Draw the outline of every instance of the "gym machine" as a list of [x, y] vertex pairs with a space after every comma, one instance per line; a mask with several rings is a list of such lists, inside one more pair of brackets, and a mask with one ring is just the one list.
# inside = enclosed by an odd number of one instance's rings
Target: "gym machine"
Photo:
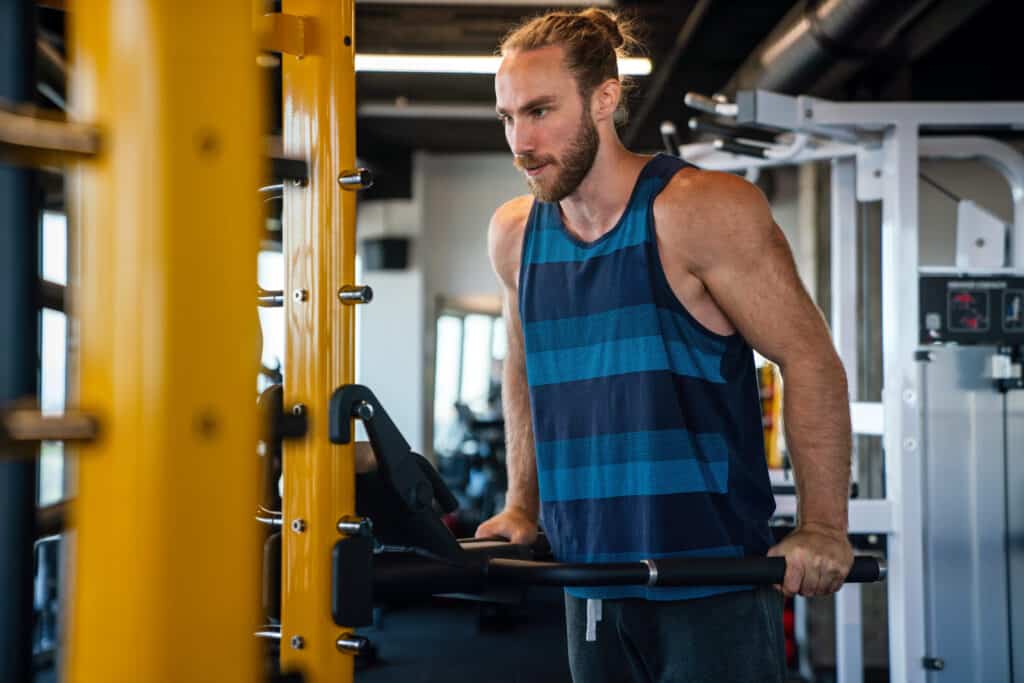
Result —
[[[354, 305], [370, 301], [370, 289], [354, 285], [354, 193], [371, 181], [355, 164], [353, 1], [284, 0], [281, 14], [260, 15], [244, 4], [151, 0], [143, 12], [128, 12], [109, 0], [69, 4], [69, 120], [55, 121], [23, 111], [0, 111], [0, 151], [5, 161], [66, 167], [76, 238], [68, 290], [78, 343], [71, 393], [74, 410], [55, 417], [9, 402], [0, 407], [0, 441], [5, 477], [23, 495], [0, 498], [5, 535], [0, 566], [14, 578], [9, 588], [24, 598], [35, 522], [25, 495], [32, 456], [43, 439], [73, 443], [76, 491], [66, 523], [68, 632], [59, 673], [67, 680], [250, 681], [265, 677], [261, 636], [281, 643], [278, 680], [349, 681], [363, 643], [349, 628], [363, 622], [372, 600], [418, 593], [477, 591], [505, 583], [572, 585], [779, 582], [785, 570], [781, 559], [657, 561], [601, 566], [532, 564], [543, 552], [496, 542], [458, 542], [442, 527], [434, 506], [450, 506], [451, 498], [435, 471], [414, 455], [369, 390], [353, 385]], [[259, 292], [263, 304], [283, 306], [287, 325], [283, 388], [252, 401], [258, 331], [252, 309], [262, 185], [269, 171], [282, 195], [287, 287], [280, 293]], [[261, 47], [283, 55], [284, 149], [268, 156], [262, 139], [260, 85], [253, 59]], [[280, 586], [268, 590], [268, 605], [279, 595], [279, 625], [260, 629], [258, 560], [264, 533], [252, 513], [280, 531]], [[17, 681], [27, 669], [25, 602], [4, 601], [0, 655]], [[261, 479], [255, 451], [260, 436], [279, 452], [285, 481], [281, 510], [259, 505], [274, 476]], [[375, 450], [379, 472], [361, 480], [360, 489], [379, 492], [358, 497], [350, 421], [363, 419]], [[5, 270], [11, 324], [19, 330], [32, 316], [25, 304], [28, 267]], [[34, 353], [34, 337], [14, 335], [22, 345], [3, 351], [4, 367], [26, 363]], [[377, 538], [405, 548], [389, 555], [373, 543], [357, 506], [369, 506]], [[871, 558], [859, 560], [849, 580], [879, 580], [884, 570]], [[4, 400], [32, 395], [25, 372], [1, 387]], [[22, 213], [3, 226], [5, 240], [24, 228], [25, 203], [4, 205]], [[11, 255], [31, 266], [34, 243], [23, 236]], [[16, 16], [12, 25], [30, 35], [29, 23]], [[0, 190], [18, 193], [18, 177]]]
[[[762, 168], [815, 161], [831, 161], [831, 327], [850, 380], [854, 432], [883, 438], [885, 498], [850, 500], [850, 533], [885, 535], [889, 568], [888, 591], [890, 679], [896, 681], [1024, 681], [1024, 557], [1019, 540], [1024, 530], [1024, 466], [1018, 457], [1024, 450], [1024, 398], [1021, 375], [1024, 292], [1024, 157], [1007, 143], [977, 135], [977, 130], [1005, 131], [1024, 127], [1024, 103], [846, 103], [759, 90], [738, 92], [734, 101], [688, 93], [685, 103], [703, 114], [689, 121], [689, 128], [713, 139], [679, 146], [673, 123], [661, 125], [669, 151], [704, 168], [745, 172], [752, 181]], [[1013, 218], [1009, 227], [968, 201], [958, 201], [958, 261], [943, 268], [919, 268], [919, 159], [977, 160], [995, 169], [1007, 180], [1013, 201]], [[857, 314], [858, 276], [857, 203], [879, 201], [882, 206], [882, 357], [884, 385], [881, 403], [856, 403], [858, 369]], [[844, 683], [863, 680], [860, 587], [850, 583], [836, 595], [837, 679]], [[778, 515], [793, 516], [795, 499], [777, 495]], [[953, 136], [958, 128], [972, 134]]]

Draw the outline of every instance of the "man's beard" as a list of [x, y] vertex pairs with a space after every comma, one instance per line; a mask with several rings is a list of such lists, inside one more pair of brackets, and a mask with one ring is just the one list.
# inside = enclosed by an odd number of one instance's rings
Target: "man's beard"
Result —
[[553, 157], [541, 159], [528, 155], [517, 156], [513, 162], [518, 169], [532, 168], [545, 163], [551, 164], [558, 173], [547, 187], [538, 179], [527, 177], [527, 184], [536, 198], [544, 202], [558, 202], [574, 192], [592, 168], [599, 146], [599, 138], [596, 127], [590, 117], [589, 112], [585, 110], [581, 119], [580, 129], [570, 143], [563, 159], [557, 160]]

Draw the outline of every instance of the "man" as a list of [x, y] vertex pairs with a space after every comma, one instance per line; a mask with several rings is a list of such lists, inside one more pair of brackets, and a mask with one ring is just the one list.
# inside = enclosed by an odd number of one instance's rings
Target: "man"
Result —
[[[574, 562], [630, 561], [648, 557], [783, 554], [788, 562], [782, 592], [810, 596], [836, 592], [853, 563], [846, 529], [850, 436], [847, 384], [822, 316], [801, 285], [785, 240], [759, 190], [734, 175], [697, 170], [670, 156], [641, 156], [624, 149], [614, 126], [623, 95], [615, 57], [633, 42], [629, 29], [610, 13], [592, 8], [579, 13], [555, 12], [525, 23], [506, 38], [495, 83], [497, 110], [517, 167], [523, 171], [532, 192], [498, 208], [489, 227], [489, 256], [504, 288], [509, 347], [504, 373], [509, 489], [505, 511], [481, 524], [477, 536], [501, 535], [521, 544], [533, 542], [541, 520], [558, 560]], [[568, 588], [566, 602], [570, 665], [575, 681], [782, 681], [785, 675], [780, 596], [772, 588], [726, 587], [696, 588]], [[774, 508], [765, 462], [752, 347], [780, 366], [786, 386], [784, 414], [799, 493], [799, 527], [775, 547], [767, 525]]]

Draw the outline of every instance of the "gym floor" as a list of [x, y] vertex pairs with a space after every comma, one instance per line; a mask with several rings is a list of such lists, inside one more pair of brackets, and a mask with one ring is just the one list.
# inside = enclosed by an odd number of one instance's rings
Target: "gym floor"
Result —
[[492, 683], [541, 683], [570, 680], [566, 651], [565, 620], [561, 589], [531, 588], [526, 607], [497, 607], [471, 601], [439, 599], [414, 605], [378, 610], [376, 625], [358, 630], [377, 647], [377, 661], [357, 668], [356, 679], [362, 683], [409, 680], [425, 683], [449, 683], [460, 680], [477, 680]]

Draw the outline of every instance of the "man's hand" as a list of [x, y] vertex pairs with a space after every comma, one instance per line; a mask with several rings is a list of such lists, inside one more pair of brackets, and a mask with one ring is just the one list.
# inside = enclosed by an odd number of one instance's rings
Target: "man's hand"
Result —
[[808, 524], [800, 527], [785, 538], [780, 543], [769, 550], [768, 556], [784, 556], [786, 560], [786, 572], [781, 589], [788, 597], [798, 594], [808, 597], [832, 594], [839, 590], [848, 575], [853, 563], [853, 550], [845, 533], [827, 526]]
[[525, 545], [532, 545], [538, 536], [538, 527], [537, 522], [533, 520], [522, 510], [513, 507], [509, 508], [480, 524], [474, 536], [478, 538], [498, 536], [508, 539], [511, 543]]

